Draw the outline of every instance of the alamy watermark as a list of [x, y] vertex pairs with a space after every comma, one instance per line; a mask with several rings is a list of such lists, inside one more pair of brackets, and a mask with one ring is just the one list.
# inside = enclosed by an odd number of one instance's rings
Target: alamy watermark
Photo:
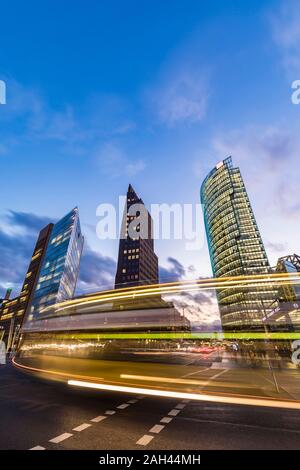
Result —
[[291, 359], [293, 363], [294, 364], [299, 366], [300, 364], [300, 340], [296, 340], [292, 342], [292, 349], [293, 351]]
[[102, 240], [107, 239], [128, 238], [134, 240], [140, 239], [169, 240], [180, 240], [185, 241], [185, 250], [198, 250], [202, 248], [205, 240], [205, 232], [203, 223], [202, 204], [181, 204], [177, 203], [169, 204], [164, 203], [160, 204], [151, 204], [149, 213], [144, 204], [136, 203], [130, 205], [123, 216], [124, 207], [127, 202], [126, 197], [122, 196], [119, 199], [119, 204], [117, 208], [111, 204], [101, 204], [97, 207], [96, 214], [100, 219], [96, 227], [97, 236]]
[[2, 80], [0, 80], [0, 105], [5, 105], [6, 103], [6, 83]]
[[300, 104], [300, 80], [294, 80], [291, 85], [291, 88], [294, 90], [291, 96], [291, 100], [293, 104], [298, 105]]

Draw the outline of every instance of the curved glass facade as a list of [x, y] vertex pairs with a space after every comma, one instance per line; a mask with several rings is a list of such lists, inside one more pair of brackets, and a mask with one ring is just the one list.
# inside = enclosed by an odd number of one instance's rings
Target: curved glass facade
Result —
[[[261, 274], [271, 272], [267, 256], [242, 177], [239, 168], [233, 168], [231, 156], [217, 165], [206, 177], [201, 188], [201, 200], [213, 273], [215, 277], [226, 277]], [[225, 289], [218, 293], [218, 299], [223, 327], [248, 327], [262, 325], [262, 319], [261, 310], [269, 308], [275, 301], [276, 295], [273, 289], [261, 288], [257, 290], [249, 292], [245, 289]]]

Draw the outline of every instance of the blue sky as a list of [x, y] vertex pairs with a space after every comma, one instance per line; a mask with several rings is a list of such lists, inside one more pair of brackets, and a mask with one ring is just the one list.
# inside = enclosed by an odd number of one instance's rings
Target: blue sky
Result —
[[[146, 203], [199, 203], [199, 191], [202, 180], [215, 163], [229, 155], [242, 172], [271, 263], [280, 256], [299, 251], [299, 146], [300, 107], [291, 104], [291, 82], [300, 78], [300, 12], [296, 0], [244, 1], [103, 1], [13, 1], [1, 3], [0, 56], [0, 78], [7, 83], [7, 104], [0, 107], [0, 159], [1, 163], [0, 210], [0, 286], [18, 286], [28, 263], [38, 224], [61, 217], [77, 204], [87, 244], [81, 276], [83, 288], [96, 288], [112, 280], [119, 242], [99, 240], [96, 236], [96, 208], [101, 203], [116, 203], [130, 181]], [[207, 245], [196, 251], [187, 251], [182, 241], [157, 241], [156, 250], [165, 273], [174, 272], [179, 276], [211, 275]]]

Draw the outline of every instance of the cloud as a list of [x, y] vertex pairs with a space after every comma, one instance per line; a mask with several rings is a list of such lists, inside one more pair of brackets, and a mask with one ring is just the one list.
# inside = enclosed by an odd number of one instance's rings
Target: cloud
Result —
[[279, 243], [267, 241], [265, 244], [265, 247], [270, 250], [274, 252], [279, 254], [285, 252], [286, 248], [286, 244], [282, 243]]
[[112, 178], [116, 178], [122, 176], [132, 177], [136, 175], [144, 170], [146, 166], [145, 160], [139, 158], [135, 161], [129, 158], [123, 149], [118, 143], [112, 142], [107, 142], [99, 147], [95, 153], [94, 157], [98, 163], [98, 165], [104, 173], [108, 176]]
[[36, 241], [39, 230], [49, 223], [49, 218], [43, 217], [30, 213], [10, 211], [1, 221], [0, 236], [0, 285], [4, 288], [12, 287], [14, 291], [13, 294], [17, 294], [22, 285]]
[[272, 37], [275, 43], [281, 52], [283, 65], [289, 74], [295, 74], [300, 72], [300, 58], [299, 54], [300, 32], [300, 15], [299, 2], [296, 0], [281, 0], [278, 8], [269, 12], [268, 17], [271, 28]]
[[230, 154], [238, 156], [239, 160], [253, 162], [254, 160], [259, 163], [259, 170], [263, 166], [269, 171], [273, 173], [280, 171], [288, 162], [295, 161], [298, 156], [299, 145], [298, 141], [297, 132], [283, 126], [250, 126], [240, 129], [233, 130], [225, 134], [215, 136], [212, 143], [213, 149], [221, 158]]
[[298, 184], [300, 175], [299, 158], [300, 151], [299, 132], [299, 125], [295, 124], [289, 128], [279, 122], [277, 126], [250, 126], [215, 136], [212, 142], [212, 151], [215, 155], [215, 162], [229, 155], [233, 156], [233, 164], [240, 167], [257, 221], [263, 237], [268, 240], [272, 263], [276, 262], [279, 251], [275, 249], [275, 244], [284, 250], [283, 255], [287, 254], [286, 250], [293, 252], [297, 250], [300, 245], [299, 223], [300, 211]]
[[283, 216], [299, 214], [299, 206], [298, 202], [297, 191], [299, 176], [299, 163], [300, 145], [298, 137], [300, 129], [296, 128], [293, 129], [278, 125], [279, 126], [250, 126], [232, 131], [222, 135], [215, 136], [212, 142], [212, 147], [217, 159], [223, 159], [225, 156], [232, 155], [234, 164], [239, 164], [247, 170], [247, 179], [251, 182], [252, 190], [262, 189], [268, 198], [268, 207], [277, 211], [279, 209]]
[[[14, 289], [13, 295], [17, 295], [22, 285], [37, 238], [39, 231], [50, 222], [48, 217], [39, 216], [35, 214], [23, 212], [10, 211], [1, 219], [0, 238], [0, 286], [4, 289], [11, 287]], [[104, 289], [113, 287], [116, 268], [116, 262], [111, 258], [101, 255], [101, 253], [91, 250], [85, 241], [84, 250], [82, 256], [79, 277], [77, 287], [77, 292], [81, 293]]]
[[185, 73], [181, 73], [155, 93], [154, 98], [154, 105], [156, 106], [158, 115], [160, 121], [168, 126], [172, 127], [179, 123], [186, 122], [195, 123], [201, 121], [204, 117], [206, 113], [207, 99], [204, 85], [200, 77], [194, 77], [186, 71]]
[[158, 122], [171, 128], [183, 124], [193, 124], [201, 122], [206, 117], [208, 97], [208, 77], [207, 70], [192, 60], [180, 57], [172, 62], [165, 64], [161, 73], [155, 83], [146, 90], [145, 95], [148, 106], [156, 118]]
[[177, 310], [185, 315], [191, 323], [192, 330], [201, 330], [208, 331], [221, 329], [220, 315], [216, 295], [213, 290], [200, 290], [193, 292], [183, 292], [179, 294], [169, 294], [164, 296], [165, 300], [173, 303]]
[[80, 271], [76, 292], [79, 294], [113, 288], [115, 279], [116, 268], [116, 264], [115, 260], [91, 249], [85, 244], [81, 260]]
[[[20, 144], [32, 144], [42, 142], [54, 143], [59, 151], [72, 154], [88, 156], [94, 152], [100, 141], [104, 141], [115, 136], [124, 136], [135, 129], [135, 122], [128, 118], [127, 104], [117, 96], [111, 95], [95, 94], [80, 105], [71, 105], [65, 102], [58, 108], [53, 108], [39, 89], [25, 86], [9, 77], [6, 81], [7, 85], [7, 104], [1, 108], [0, 122], [7, 125], [0, 127], [0, 135], [1, 141], [0, 154], [8, 153], [9, 149]], [[8, 129], [13, 128], [13, 132]]]
[[186, 274], [186, 270], [182, 264], [176, 259], [172, 257], [168, 257], [167, 261], [169, 266], [167, 268], [162, 266], [159, 267], [159, 274], [160, 282], [174, 282], [182, 280], [185, 276]]
[[[179, 294], [170, 294], [163, 296], [166, 301], [172, 302], [179, 312], [183, 313], [192, 322], [192, 329], [201, 329], [206, 331], [217, 330], [221, 328], [220, 323], [220, 317], [218, 305], [215, 292], [212, 290], [199, 290], [192, 292], [182, 292]], [[194, 265], [186, 267], [179, 261], [175, 258], [169, 256], [168, 260], [168, 268], [160, 266], [159, 271], [160, 282], [179, 282], [188, 278], [196, 272]]]
[[47, 217], [43, 216], [39, 216], [33, 213], [21, 212], [10, 210], [7, 215], [8, 220], [10, 225], [13, 225], [18, 227], [22, 227], [31, 232], [36, 232], [40, 231], [43, 227], [51, 222], [56, 222], [51, 220]]

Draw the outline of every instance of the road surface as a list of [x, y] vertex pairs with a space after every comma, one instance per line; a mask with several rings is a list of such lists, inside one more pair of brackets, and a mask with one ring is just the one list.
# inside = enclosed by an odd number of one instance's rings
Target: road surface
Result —
[[[92, 449], [100, 450], [122, 449], [157, 450], [252, 449], [300, 449], [300, 411], [202, 402], [186, 402], [176, 399], [150, 397], [74, 389], [65, 385], [52, 382], [45, 382], [25, 375], [8, 364], [0, 367], [0, 449]], [[204, 373], [214, 375], [217, 371], [213, 370]], [[230, 374], [231, 371], [225, 371], [222, 375]], [[263, 379], [258, 376], [258, 381]]]

